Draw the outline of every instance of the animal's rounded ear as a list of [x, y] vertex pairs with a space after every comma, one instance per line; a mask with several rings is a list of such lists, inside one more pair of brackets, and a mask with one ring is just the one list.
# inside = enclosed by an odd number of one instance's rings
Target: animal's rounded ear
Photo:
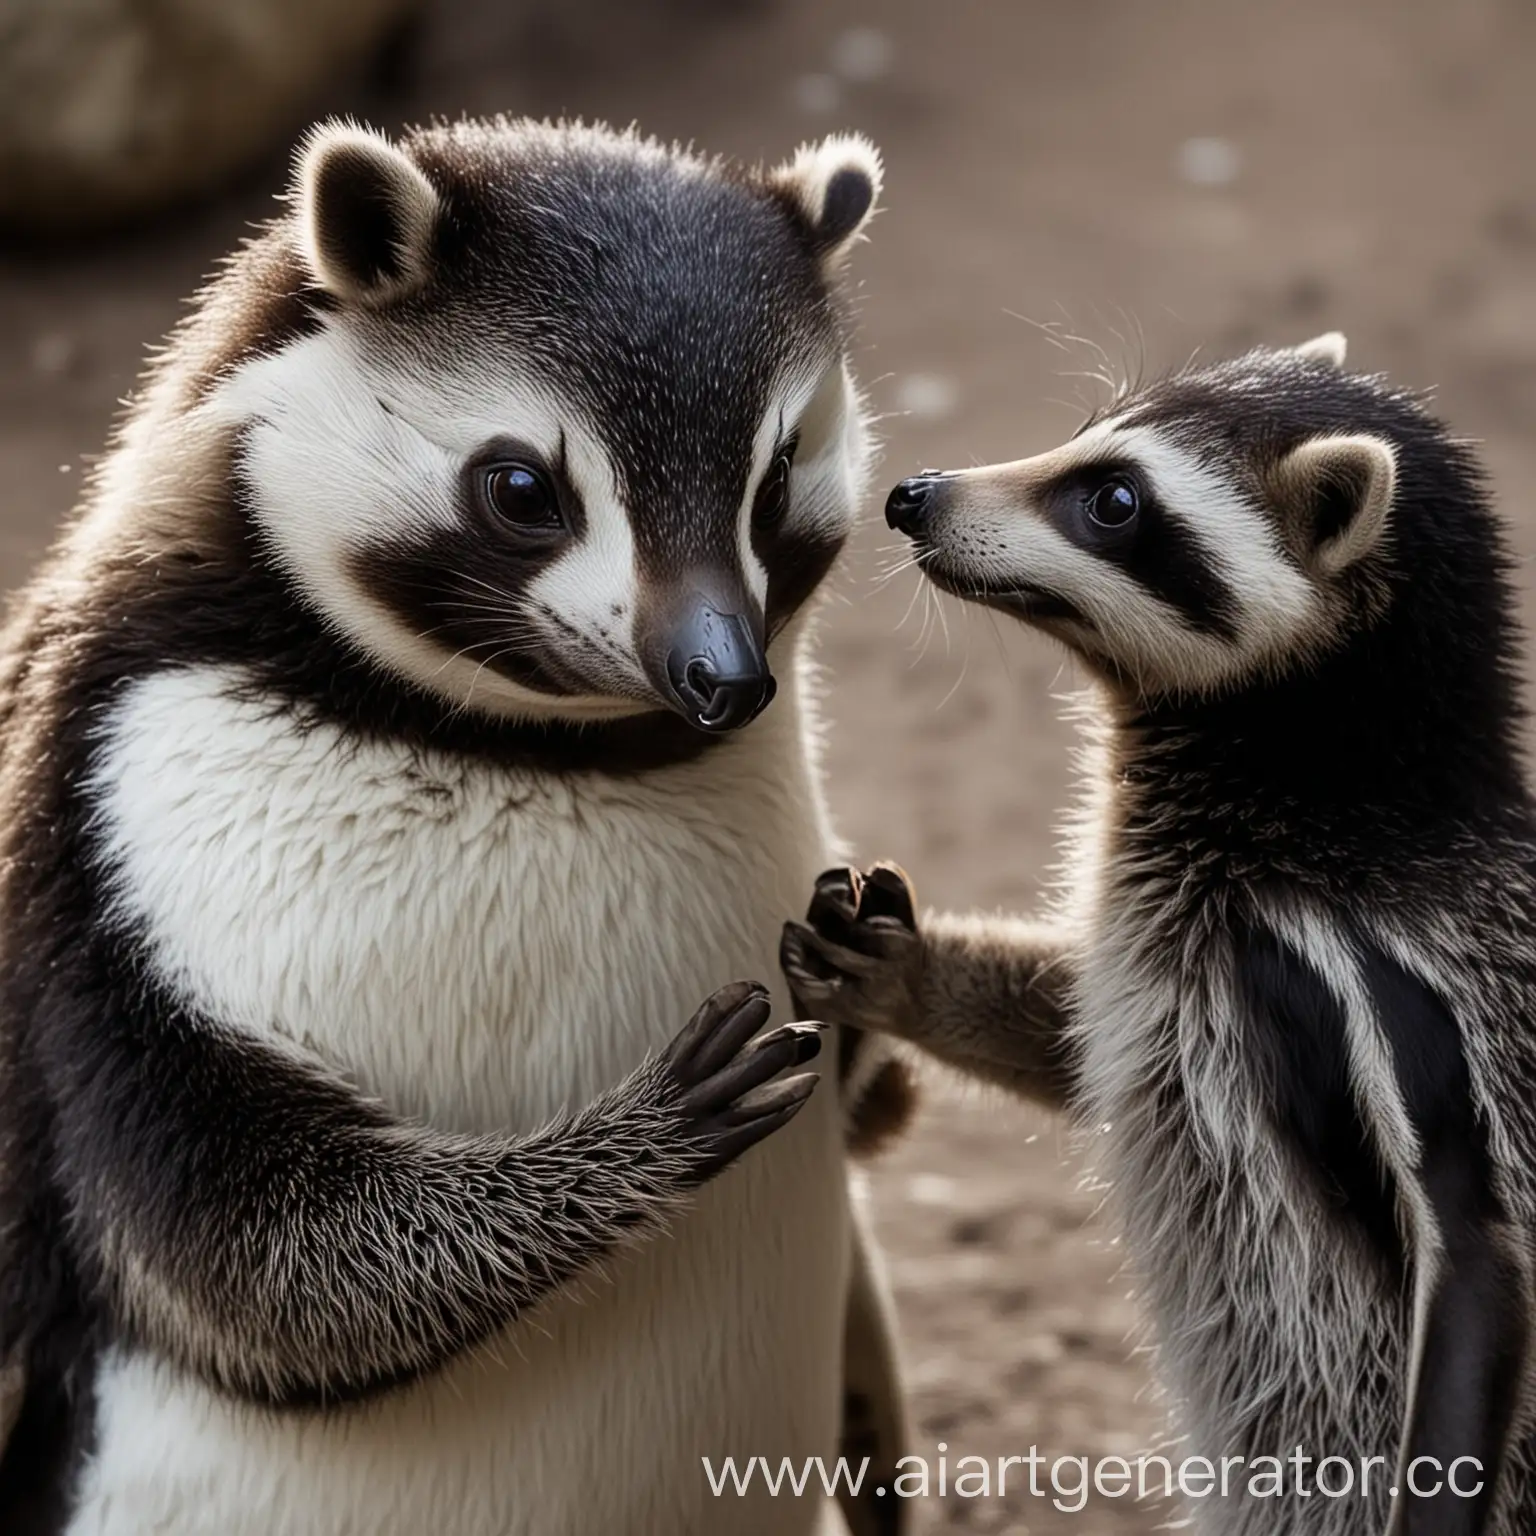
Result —
[[438, 194], [421, 170], [384, 136], [350, 123], [327, 123], [313, 130], [300, 151], [296, 166], [295, 189], [302, 253], [317, 284], [343, 301], [381, 306], [425, 285], [432, 241], [442, 209]]
[[1275, 471], [1275, 488], [1283, 506], [1300, 508], [1314, 563], [1323, 574], [1337, 574], [1366, 555], [1378, 544], [1387, 525], [1396, 486], [1396, 453], [1391, 444], [1375, 436], [1361, 434], [1316, 436], [1300, 444], [1282, 459]]
[[834, 135], [820, 142], [803, 146], [792, 159], [769, 174], [769, 185], [786, 198], [805, 230], [817, 255], [828, 265], [835, 265], [845, 256], [872, 216], [883, 180], [881, 158], [875, 146], [860, 134]]
[[1309, 361], [1324, 363], [1336, 369], [1343, 369], [1346, 360], [1347, 350], [1347, 339], [1341, 331], [1329, 331], [1294, 347], [1293, 352], [1298, 356]]

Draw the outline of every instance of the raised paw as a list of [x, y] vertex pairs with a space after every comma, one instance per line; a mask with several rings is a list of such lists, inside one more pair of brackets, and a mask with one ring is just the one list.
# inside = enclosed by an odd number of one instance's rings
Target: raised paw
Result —
[[804, 1105], [819, 1079], [814, 1071], [778, 1078], [779, 1073], [811, 1061], [820, 1050], [821, 1028], [817, 1023], [790, 1023], [758, 1036], [771, 1011], [768, 993], [758, 982], [735, 982], [717, 991], [705, 1002], [661, 1058], [671, 1091], [684, 1116], [695, 1182], [702, 1183], [792, 1119]]
[[920, 1006], [923, 954], [912, 883], [897, 865], [881, 862], [865, 874], [847, 867], [827, 871], [818, 878], [805, 921], [785, 923], [780, 950], [781, 964], [798, 1007], [836, 1023], [901, 1035], [908, 1032]]

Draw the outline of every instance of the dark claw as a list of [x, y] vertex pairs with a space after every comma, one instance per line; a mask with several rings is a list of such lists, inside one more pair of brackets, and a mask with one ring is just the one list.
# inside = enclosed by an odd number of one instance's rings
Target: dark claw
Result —
[[915, 892], [910, 879], [900, 867], [890, 862], [880, 862], [873, 867], [864, 881], [857, 908], [857, 920], [861, 922], [882, 918], [894, 920], [909, 930], [916, 932]]
[[803, 1073], [763, 1085], [744, 1095], [721, 1116], [722, 1122], [733, 1129], [789, 1108], [798, 1108], [809, 1096], [819, 1079], [816, 1073]]
[[730, 1061], [767, 1021], [772, 1008], [767, 989], [757, 982], [741, 981], [720, 988], [704, 1003], [674, 1041], [664, 1057], [678, 1083], [687, 1088], [702, 1082]]
[[805, 919], [819, 933], [840, 943], [850, 943], [857, 919], [864, 878], [850, 867], [825, 871], [817, 880]]
[[809, 1097], [818, 1080], [817, 1074], [811, 1073], [785, 1081], [805, 1085], [789, 1103], [746, 1124], [722, 1130], [707, 1142], [704, 1159], [697, 1176], [701, 1182], [717, 1174], [743, 1153], [787, 1124], [800, 1110]]
[[864, 877], [859, 870], [851, 866], [837, 866], [824, 871], [816, 877], [814, 889], [830, 897], [840, 896], [850, 914], [856, 909]]
[[820, 1049], [821, 1025], [805, 1022], [787, 1024], [755, 1038], [771, 1016], [769, 993], [758, 983], [737, 981], [714, 993], [682, 1030], [663, 1057], [665, 1092], [681, 1116], [680, 1131], [688, 1145], [688, 1184], [696, 1185], [715, 1175], [748, 1148], [768, 1136], [796, 1114], [815, 1087], [816, 1073], [805, 1073], [775, 1081], [778, 1074], [811, 1060]]
[[782, 1026], [727, 1060], [724, 1066], [685, 1094], [681, 1106], [690, 1116], [702, 1119], [723, 1111], [728, 1114], [738, 1102], [785, 1069], [812, 1059], [820, 1050], [820, 1026], [802, 1023]]
[[[783, 1034], [793, 1047], [793, 1054], [789, 1065], [801, 1066], [816, 1058], [820, 1052], [825, 1026], [817, 1021], [803, 1021], [783, 1026], [776, 1034]], [[774, 1036], [766, 1036], [760, 1045], [772, 1040]]]

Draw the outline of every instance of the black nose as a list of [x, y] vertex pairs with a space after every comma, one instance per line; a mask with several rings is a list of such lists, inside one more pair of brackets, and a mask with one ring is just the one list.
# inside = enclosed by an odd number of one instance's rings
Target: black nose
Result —
[[939, 477], [929, 472], [902, 481], [895, 486], [887, 500], [885, 511], [887, 525], [914, 538], [924, 531], [930, 514], [933, 496]]
[[740, 614], [723, 614], [701, 601], [676, 635], [666, 663], [668, 681], [682, 711], [698, 729], [723, 734], [751, 722], [771, 701], [777, 688], [762, 648], [748, 620]]
[[771, 701], [777, 686], [771, 675], [721, 676], [711, 661], [703, 657], [683, 658], [675, 651], [669, 659], [669, 672], [675, 671], [674, 688], [696, 727], [709, 732], [724, 733], [749, 723]]

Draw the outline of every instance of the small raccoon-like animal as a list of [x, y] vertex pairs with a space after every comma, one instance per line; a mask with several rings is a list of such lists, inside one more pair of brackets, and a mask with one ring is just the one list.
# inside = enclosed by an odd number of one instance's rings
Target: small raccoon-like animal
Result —
[[[773, 171], [744, 170], [608, 130], [497, 121], [419, 131], [400, 144], [346, 125], [318, 131], [301, 154], [290, 211], [231, 260], [155, 364], [78, 517], [12, 615], [0, 668], [0, 1410], [0, 1524], [8, 1535], [540, 1536], [821, 1530], [836, 1512], [813, 1501], [712, 1495], [704, 1458], [837, 1454], [850, 1285], [849, 1360], [889, 1368], [877, 1274], [851, 1220], [838, 1096], [810, 1093], [814, 1027], [771, 1030], [766, 991], [720, 983], [770, 971], [783, 915], [832, 851], [810, 749], [814, 713], [803, 662], [811, 601], [850, 529], [868, 455], [861, 404], [848, 370], [838, 267], [872, 211], [880, 165], [863, 140], [834, 138]], [[890, 1379], [858, 1382], [861, 1438], [900, 1422]]]
[[1332, 334], [1295, 350], [1262, 350], [1132, 390], [1055, 452], [1009, 464], [914, 478], [892, 492], [887, 517], [914, 540], [923, 573], [945, 589], [1020, 618], [1066, 644], [1095, 679], [1089, 789], [1059, 908], [1037, 922], [916, 915], [909, 884], [894, 866], [822, 876], [807, 923], [790, 925], [781, 954], [798, 1001], [830, 1018], [905, 1035], [962, 1069], [1071, 1110], [1100, 1145], [1178, 1422], [1218, 1478], [1192, 1506], [1197, 1528], [1214, 1533], [1527, 1533], [1536, 1528], [1536, 1447], [1531, 1428], [1531, 1289], [1536, 1236], [1536, 810], [1522, 772], [1510, 561], [1472, 452], [1408, 393], [1345, 369], [1343, 339]]

